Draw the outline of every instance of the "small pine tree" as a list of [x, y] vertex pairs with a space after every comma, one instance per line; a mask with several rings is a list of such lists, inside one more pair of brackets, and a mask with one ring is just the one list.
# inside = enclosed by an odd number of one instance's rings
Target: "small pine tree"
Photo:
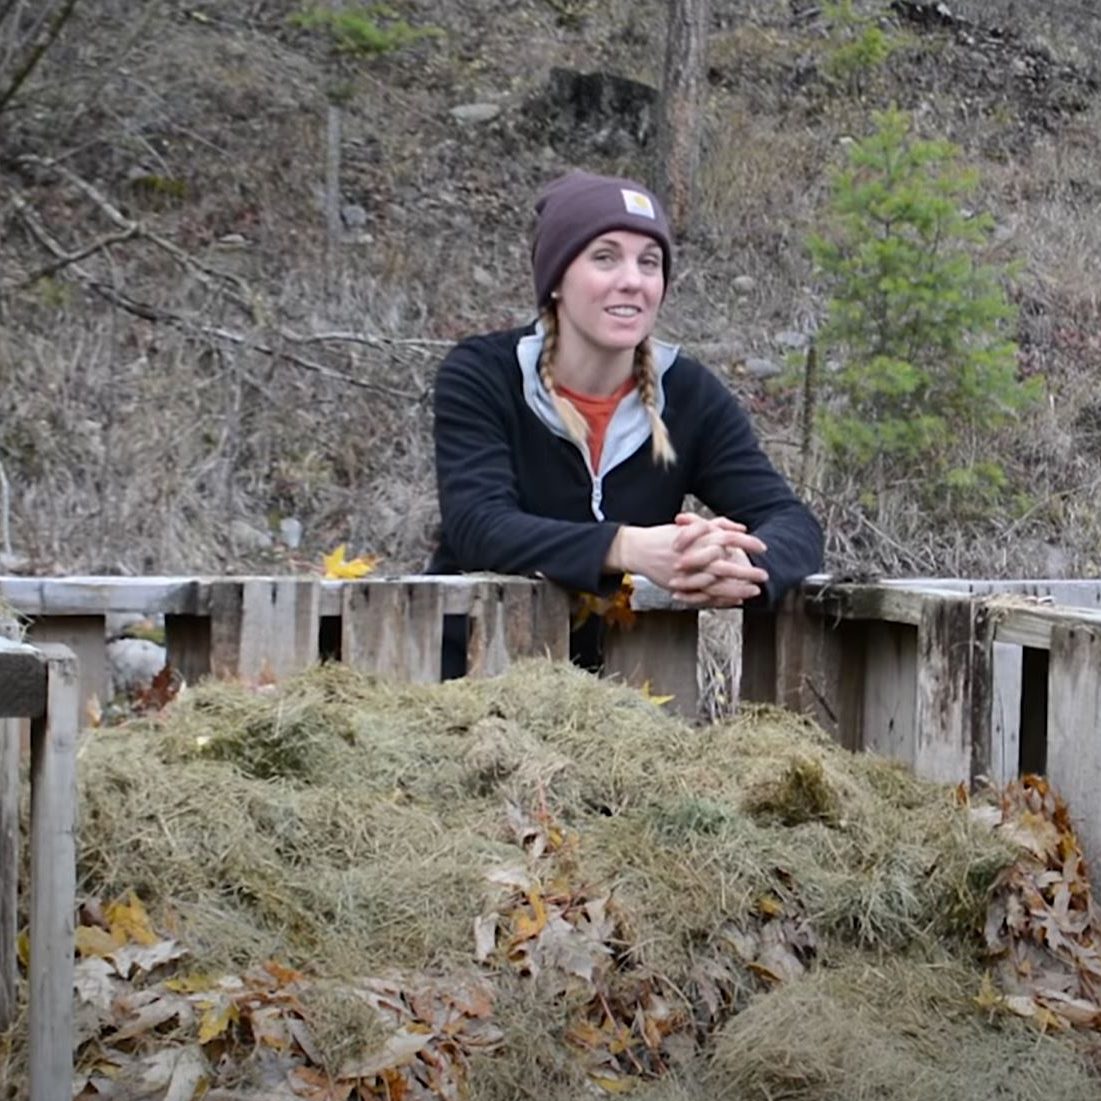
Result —
[[373, 4], [368, 7], [336, 10], [317, 8], [306, 9], [291, 17], [292, 22], [307, 29], [327, 29], [337, 52], [361, 58], [368, 58], [397, 50], [428, 37], [433, 37], [440, 33], [436, 27], [413, 27], [386, 4]]
[[867, 82], [886, 62], [894, 52], [908, 42], [909, 38], [896, 30], [886, 31], [882, 25], [887, 16], [887, 5], [883, 3], [881, 11], [877, 16], [856, 11], [853, 0], [823, 0], [822, 11], [828, 30], [828, 43], [823, 68], [827, 76], [845, 89], [849, 94], [858, 98], [864, 93]]
[[830, 295], [828, 316], [819, 341], [842, 359], [839, 370], [823, 373], [833, 399], [819, 417], [828, 451], [851, 472], [871, 479], [868, 489], [877, 492], [920, 471], [927, 504], [949, 502], [986, 509], [998, 498], [1007, 478], [990, 450], [991, 435], [1039, 397], [1042, 380], [1017, 378], [1016, 345], [1008, 333], [1016, 314], [1002, 285], [1007, 272], [979, 262], [975, 254], [993, 227], [989, 215], [970, 215], [961, 204], [977, 185], [977, 174], [958, 166], [958, 150], [950, 142], [915, 139], [907, 115], [895, 109], [874, 115], [874, 132], [849, 149], [848, 164], [833, 176], [829, 231], [811, 239], [811, 250]]

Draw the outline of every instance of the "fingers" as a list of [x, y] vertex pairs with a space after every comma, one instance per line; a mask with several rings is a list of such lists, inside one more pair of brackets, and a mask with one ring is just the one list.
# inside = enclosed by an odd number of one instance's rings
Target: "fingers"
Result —
[[691, 512], [682, 512], [675, 517], [675, 524], [680, 530], [674, 538], [673, 549], [675, 553], [682, 554], [702, 541], [715, 541], [724, 546], [739, 547], [748, 553], [764, 554], [768, 548], [763, 541], [749, 533], [745, 525], [725, 517], [705, 518]]
[[756, 584], [733, 580], [717, 580], [708, 586], [685, 591], [674, 589], [673, 594], [677, 601], [694, 607], [735, 607], [758, 596], [762, 590]]
[[675, 572], [688, 575], [707, 570], [719, 576], [738, 577], [754, 581], [768, 581], [767, 571], [754, 565], [748, 557], [747, 550], [754, 550], [764, 545], [753, 537], [743, 533], [720, 533], [711, 534], [698, 540], [687, 550], [678, 556], [675, 562]]
[[746, 525], [729, 519], [725, 517], [706, 518], [694, 513], [685, 511], [677, 514], [675, 521], [678, 525], [700, 522], [710, 525], [719, 525], [734, 530], [747, 531]]
[[689, 513], [679, 513], [676, 518], [675, 522], [679, 530], [673, 540], [672, 548], [675, 553], [680, 553], [686, 550], [698, 540], [709, 532], [711, 528], [710, 522], [705, 518]]

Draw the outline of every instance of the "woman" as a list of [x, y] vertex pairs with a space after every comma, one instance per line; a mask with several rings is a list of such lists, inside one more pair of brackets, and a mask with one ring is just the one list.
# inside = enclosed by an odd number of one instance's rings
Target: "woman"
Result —
[[[532, 254], [538, 322], [527, 328], [476, 336], [457, 344], [440, 366], [435, 388], [435, 439], [442, 534], [430, 572], [478, 571], [542, 575], [573, 591], [607, 594], [619, 587], [624, 573], [643, 575], [685, 602], [711, 606], [770, 604], [822, 563], [822, 529], [760, 449], [744, 412], [724, 384], [693, 358], [651, 336], [669, 281], [673, 249], [666, 217], [653, 193], [633, 181], [575, 171], [548, 184], [537, 200]], [[599, 661], [599, 639], [575, 633], [574, 656], [589, 666]], [[682, 511], [685, 495], [693, 494], [718, 515], [713, 519]]]

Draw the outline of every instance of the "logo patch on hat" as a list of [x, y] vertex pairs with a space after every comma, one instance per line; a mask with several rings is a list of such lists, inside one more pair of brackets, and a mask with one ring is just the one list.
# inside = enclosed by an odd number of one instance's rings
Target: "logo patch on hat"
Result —
[[621, 191], [627, 211], [632, 214], [642, 216], [656, 221], [656, 215], [652, 201], [647, 195], [635, 190], [624, 188]]

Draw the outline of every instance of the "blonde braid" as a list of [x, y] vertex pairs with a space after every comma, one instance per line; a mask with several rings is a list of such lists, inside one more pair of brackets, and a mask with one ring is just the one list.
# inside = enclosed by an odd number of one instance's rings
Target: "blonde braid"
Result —
[[657, 409], [656, 392], [657, 371], [650, 340], [647, 338], [635, 348], [634, 371], [640, 398], [645, 409], [651, 426], [652, 444], [652, 454], [655, 463], [660, 463], [667, 467], [676, 462], [676, 454], [671, 442], [666, 425]]
[[553, 365], [557, 353], [558, 333], [557, 313], [554, 307], [546, 307], [541, 312], [540, 317], [544, 330], [544, 339], [538, 367], [540, 378], [552, 401], [569, 435], [585, 451], [589, 434], [588, 424], [575, 406], [558, 392], [553, 382]]

